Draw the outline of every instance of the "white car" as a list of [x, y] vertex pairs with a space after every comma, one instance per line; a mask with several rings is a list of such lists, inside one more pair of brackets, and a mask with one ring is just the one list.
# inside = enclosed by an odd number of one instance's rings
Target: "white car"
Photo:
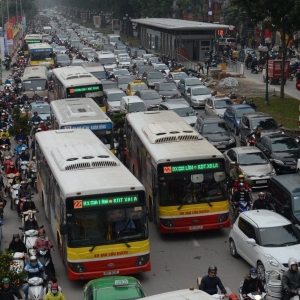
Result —
[[153, 66], [154, 70], [158, 70], [163, 73], [167, 76], [168, 75], [170, 71], [167, 65], [163, 63], [157, 63], [153, 64]]
[[240, 256], [248, 262], [252, 266], [258, 269], [258, 272], [261, 279], [265, 279], [265, 270], [288, 270], [288, 261], [290, 257], [294, 257], [298, 261], [300, 261], [300, 232], [291, 222], [282, 216], [274, 212], [267, 210], [252, 210], [240, 214], [233, 226], [229, 235], [229, 243], [231, 255], [236, 258]]

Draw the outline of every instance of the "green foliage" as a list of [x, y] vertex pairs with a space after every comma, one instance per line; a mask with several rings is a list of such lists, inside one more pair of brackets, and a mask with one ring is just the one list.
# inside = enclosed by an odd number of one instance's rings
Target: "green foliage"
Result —
[[230, 2], [228, 2], [222, 11], [222, 15], [226, 24], [235, 25], [233, 26], [238, 27], [246, 22], [247, 18], [247, 15], [245, 11], [241, 8], [235, 5], [234, 5]]
[[117, 130], [124, 129], [125, 123], [125, 119], [126, 113], [118, 113], [114, 114], [111, 118], [111, 119], [114, 124], [114, 130]]
[[[27, 275], [26, 272], [18, 273], [17, 274], [14, 270], [10, 270], [10, 268], [13, 263], [13, 258], [12, 251], [5, 250], [5, 251], [0, 250], [0, 282], [2, 282], [2, 279], [6, 277], [10, 279], [11, 283], [12, 284], [16, 286], [20, 286], [23, 282]], [[0, 286], [0, 290], [1, 288], [3, 286]]]
[[19, 107], [17, 106], [15, 106], [13, 110], [13, 119], [15, 123], [15, 125], [9, 129], [9, 133], [12, 135], [16, 135], [17, 132], [21, 129], [23, 133], [27, 135], [29, 134], [31, 130], [31, 126], [29, 124], [29, 118], [26, 116], [21, 116], [21, 112]]

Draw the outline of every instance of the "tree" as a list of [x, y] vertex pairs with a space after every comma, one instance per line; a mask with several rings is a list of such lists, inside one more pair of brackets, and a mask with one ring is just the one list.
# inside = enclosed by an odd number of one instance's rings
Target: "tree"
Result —
[[233, 25], [237, 28], [238, 28], [243, 24], [244, 24], [247, 19], [247, 15], [245, 11], [239, 7], [235, 5], [234, 5], [230, 2], [228, 2], [222, 11], [222, 15], [226, 25], [227, 24]]
[[[250, 19], [256, 23], [260, 22], [264, 22], [267, 29], [271, 31], [279, 31], [281, 34], [281, 42], [283, 59], [282, 60], [281, 81], [280, 98], [284, 98], [284, 68], [287, 52], [287, 47], [294, 35], [300, 27], [299, 8], [300, 10], [300, 0], [252, 0], [251, 3], [248, 1], [235, 0], [231, 0], [233, 5], [245, 11]], [[297, 44], [300, 41], [296, 41]]]
[[17, 106], [15, 106], [13, 110], [13, 115], [12, 115], [14, 122], [14, 126], [10, 127], [9, 131], [11, 135], [16, 135], [17, 132], [21, 129], [24, 134], [27, 135], [29, 134], [31, 130], [31, 126], [29, 124], [29, 117], [25, 116], [21, 116], [21, 112], [19, 107]]

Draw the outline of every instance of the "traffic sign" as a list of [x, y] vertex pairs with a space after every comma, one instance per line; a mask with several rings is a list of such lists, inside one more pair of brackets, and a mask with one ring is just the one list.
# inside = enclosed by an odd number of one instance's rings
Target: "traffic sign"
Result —
[[296, 88], [299, 92], [300, 90], [300, 80], [297, 80], [296, 83]]

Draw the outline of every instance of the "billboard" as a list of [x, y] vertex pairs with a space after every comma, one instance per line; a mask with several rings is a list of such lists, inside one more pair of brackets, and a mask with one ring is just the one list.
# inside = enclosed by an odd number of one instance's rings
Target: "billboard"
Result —
[[120, 31], [120, 20], [118, 19], [113, 19], [112, 22], [112, 31]]
[[86, 21], [87, 19], [87, 13], [81, 13], [81, 17], [82, 21]]
[[100, 16], [93, 16], [93, 19], [94, 25], [96, 28], [100, 28], [101, 19]]

